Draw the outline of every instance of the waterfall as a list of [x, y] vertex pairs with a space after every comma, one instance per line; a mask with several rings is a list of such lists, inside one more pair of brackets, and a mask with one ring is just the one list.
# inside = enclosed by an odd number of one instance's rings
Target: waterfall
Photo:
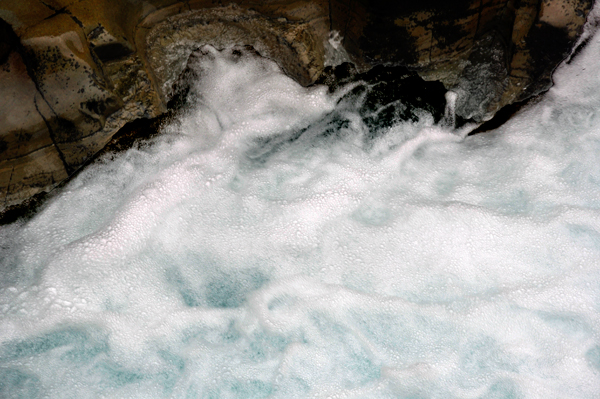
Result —
[[0, 398], [410, 398], [595, 398], [600, 386], [600, 136], [600, 38], [596, 34], [578, 56], [555, 72], [556, 87], [495, 131], [470, 137], [454, 132], [454, 95], [449, 92], [447, 114], [439, 125], [423, 111], [418, 121], [399, 121], [368, 129], [349, 97], [320, 86], [305, 88], [284, 75], [277, 65], [250, 52], [205, 48], [190, 66], [196, 69], [185, 109], [156, 137], [87, 167], [31, 219], [0, 227]]

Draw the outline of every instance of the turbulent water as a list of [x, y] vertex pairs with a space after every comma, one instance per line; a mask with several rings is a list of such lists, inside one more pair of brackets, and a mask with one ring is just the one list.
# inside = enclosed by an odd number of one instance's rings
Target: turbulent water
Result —
[[0, 227], [0, 398], [515, 398], [600, 398], [600, 37], [595, 37], [572, 63], [558, 70], [552, 91], [494, 132], [468, 137], [437, 125], [424, 113], [419, 122], [400, 122], [372, 134], [341, 92], [329, 94], [325, 87], [302, 88], [284, 75], [273, 63], [256, 57], [206, 48], [186, 111], [157, 138], [87, 168], [31, 220]]

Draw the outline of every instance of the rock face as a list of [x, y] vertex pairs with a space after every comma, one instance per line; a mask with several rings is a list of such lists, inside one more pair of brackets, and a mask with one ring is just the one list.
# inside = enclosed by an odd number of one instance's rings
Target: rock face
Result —
[[375, 0], [353, 1], [332, 1], [333, 7], [340, 8], [341, 12], [332, 14], [332, 28], [340, 31], [345, 38], [345, 45], [348, 51], [368, 63], [401, 64], [419, 72], [426, 80], [440, 80], [447, 88], [458, 92], [457, 115], [480, 122], [489, 119], [503, 106], [535, 95], [551, 87], [551, 72], [569, 53], [581, 30], [593, 2], [589, 0], [423, 0], [418, 2]]
[[400, 120], [416, 122], [425, 115], [433, 117], [434, 123], [439, 123], [444, 116], [446, 103], [445, 98], [446, 91], [442, 83], [433, 81], [426, 82], [415, 72], [410, 71], [402, 66], [388, 66], [378, 65], [363, 73], [359, 73], [351, 63], [346, 62], [334, 67], [326, 67], [321, 76], [315, 83], [328, 86], [332, 92], [353, 81], [355, 86], [339, 100], [345, 103], [347, 108], [354, 108], [361, 117], [369, 132], [364, 136], [368, 140], [374, 138], [376, 134], [391, 126], [395, 121]]
[[321, 77], [325, 67], [352, 60], [360, 74], [381, 63], [391, 71], [401, 66], [416, 72], [426, 80], [437, 81], [457, 94], [456, 112], [461, 117], [479, 122], [489, 119], [503, 106], [536, 95], [550, 86], [552, 70], [572, 49], [592, 4], [591, 0], [424, 0], [420, 2], [373, 0], [278, 0], [260, 1], [236, 0], [229, 3], [207, 0], [3, 0], [0, 4], [0, 211], [50, 189], [68, 177], [103, 147], [126, 122], [161, 115], [174, 95], [173, 85], [185, 67], [191, 52], [206, 44], [219, 48], [235, 45], [250, 45], [260, 53], [277, 61], [286, 73], [307, 86]]

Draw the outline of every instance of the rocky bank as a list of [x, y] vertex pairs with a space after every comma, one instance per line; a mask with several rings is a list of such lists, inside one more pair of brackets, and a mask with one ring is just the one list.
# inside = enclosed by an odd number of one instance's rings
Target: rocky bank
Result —
[[150, 0], [4, 0], [0, 4], [0, 212], [51, 189], [71, 175], [109, 142], [115, 133], [130, 121], [164, 114], [173, 95], [175, 83], [186, 66], [191, 53], [206, 43], [217, 47], [250, 45], [261, 54], [276, 60], [286, 73], [305, 86], [322, 79], [324, 68], [350, 60], [362, 74], [376, 65], [404, 66], [429, 81], [437, 81], [457, 93], [456, 113], [461, 118], [478, 122], [488, 120], [504, 106], [536, 95], [550, 87], [552, 70], [572, 51], [592, 4], [591, 0], [458, 0], [454, 1], [280, 0], [264, 1]]

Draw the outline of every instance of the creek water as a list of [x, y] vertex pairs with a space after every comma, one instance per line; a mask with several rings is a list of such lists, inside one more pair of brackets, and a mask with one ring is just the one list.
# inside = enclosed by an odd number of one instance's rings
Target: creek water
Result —
[[325, 87], [303, 88], [284, 75], [274, 63], [257, 57], [206, 48], [198, 80], [193, 82], [189, 106], [158, 137], [89, 166], [29, 220], [0, 227], [0, 398], [600, 398], [600, 37], [596, 36], [570, 64], [558, 68], [553, 89], [493, 132], [466, 137], [423, 114], [418, 122], [397, 122], [373, 134], [345, 98], [344, 90], [330, 95]]

